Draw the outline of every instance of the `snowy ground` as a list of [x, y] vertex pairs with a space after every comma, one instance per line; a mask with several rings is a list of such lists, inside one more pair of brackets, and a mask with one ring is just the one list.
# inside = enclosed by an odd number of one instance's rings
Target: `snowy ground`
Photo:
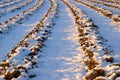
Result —
[[[9, 53], [10, 50], [24, 37], [26, 37], [24, 36], [30, 32], [28, 31], [31, 31], [35, 25], [39, 22], [44, 14], [47, 10], [49, 6], [49, 2], [46, 0], [44, 1], [46, 2], [42, 5], [44, 6], [42, 6], [36, 11], [35, 11], [33, 15], [28, 18], [24, 20], [23, 20], [21, 25], [19, 24], [15, 24], [14, 30], [13, 28], [9, 33], [8, 33], [0, 35], [1, 39], [0, 40], [0, 45], [2, 45], [2, 47], [0, 49], [0, 53], [4, 54], [3, 55], [7, 53]], [[1, 58], [0, 59], [2, 59], [3, 56], [0, 56]], [[35, 17], [38, 16], [40, 17]]]
[[[112, 23], [112, 18], [110, 17], [106, 17], [101, 14], [95, 9], [90, 8], [90, 5], [86, 6], [88, 4], [92, 4], [96, 6], [101, 7], [104, 13], [104, 9], [109, 10], [113, 12], [112, 16], [115, 14], [119, 14], [120, 10], [101, 4], [97, 4], [90, 1], [86, 4], [79, 2], [80, 1], [86, 2], [88, 0], [17, 0], [14, 3], [14, 0], [0, 0], [0, 5], [4, 7], [0, 7], [1, 14], [0, 15], [0, 46], [1, 44], [0, 51], [1, 54], [0, 59], [0, 80], [6, 79], [7, 80], [120, 80], [120, 52], [119, 47], [120, 49], [120, 30], [119, 28], [120, 26]], [[26, 3], [27, 1], [31, 1], [26, 4], [17, 8], [17, 6]], [[119, 16], [116, 22], [120, 22]], [[93, 67], [88, 66], [92, 64]], [[93, 63], [90, 61], [94, 61]]]
[[119, 59], [120, 55], [119, 57], [120, 50], [119, 52], [120, 45], [118, 45], [119, 43], [120, 37], [119, 39], [120, 35], [119, 27], [112, 24], [110, 19], [106, 18], [103, 16], [99, 14], [93, 10], [90, 9], [82, 5], [80, 5], [77, 3], [72, 2], [75, 4], [86, 13], [89, 17], [90, 18], [92, 19], [95, 24], [99, 27], [100, 34], [106, 39], [108, 40], [108, 44], [110, 44], [114, 50], [114, 52], [118, 54], [119, 55], [112, 55], [118, 57]]
[[[81, 72], [82, 73], [84, 72], [83, 65], [80, 64], [81, 58], [82, 58], [81, 56], [82, 54], [79, 49], [78, 36], [77, 38], [78, 34], [76, 27], [66, 9], [65, 5], [62, 3], [58, 1], [59, 5], [58, 17], [60, 17], [55, 20], [56, 25], [54, 26], [53, 27], [52, 33], [46, 43], [46, 47], [42, 49], [41, 58], [40, 56], [39, 63], [39, 68], [34, 70], [30, 71], [30, 73], [39, 73], [37, 74], [38, 78], [39, 79], [48, 80], [80, 80], [80, 79], [82, 76]], [[32, 80], [36, 80], [37, 78], [33, 78]], [[63, 9], [64, 7], [64, 11]]]

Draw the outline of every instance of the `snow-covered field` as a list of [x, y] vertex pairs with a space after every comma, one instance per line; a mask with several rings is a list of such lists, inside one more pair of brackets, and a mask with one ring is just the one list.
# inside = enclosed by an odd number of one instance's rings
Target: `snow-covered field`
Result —
[[0, 0], [0, 54], [1, 52], [0, 61], [0, 80], [120, 80], [120, 0]]

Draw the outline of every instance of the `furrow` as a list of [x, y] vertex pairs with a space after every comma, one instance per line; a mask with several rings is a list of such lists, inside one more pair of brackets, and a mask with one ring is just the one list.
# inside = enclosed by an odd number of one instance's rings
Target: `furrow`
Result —
[[89, 3], [78, 0], [73, 0], [75, 1], [90, 8], [94, 10], [104, 16], [112, 20], [111, 21], [111, 22], [118, 25], [120, 24], [120, 15], [118, 14], [114, 14], [110, 11], [103, 8], [98, 7], [94, 5], [90, 4]]
[[[87, 66], [85, 67], [87, 72], [86, 71], [86, 75], [83, 78], [83, 80], [95, 80], [93, 79], [97, 80], [108, 77], [107, 74], [108, 76], [107, 70], [104, 69], [103, 64], [101, 64], [101, 62], [107, 64], [106, 67], [111, 64], [114, 63], [114, 60], [112, 56], [110, 55], [114, 53], [110, 46], [110, 45], [107, 44], [107, 40], [102, 37], [99, 32], [99, 27], [95, 25], [89, 17], [82, 11], [78, 8], [67, 1], [63, 0], [62, 0], [68, 7], [69, 8], [71, 13], [72, 13], [77, 27], [78, 27], [79, 35], [80, 39], [79, 40], [81, 48], [81, 50], [85, 56], [84, 55], [83, 60], [82, 62]], [[102, 78], [99, 77], [102, 76]], [[110, 72], [109, 70], [108, 72]]]
[[10, 18], [6, 21], [4, 22], [6, 23], [1, 23], [0, 32], [1, 34], [5, 33], [9, 33], [8, 32], [12, 27], [15, 27], [13, 26], [17, 23], [21, 23], [21, 21], [25, 19], [29, 16], [33, 14], [32, 13], [36, 10], [43, 4], [44, 0], [38, 0], [38, 1], [34, 6], [29, 8], [29, 9], [24, 11], [21, 13], [17, 14], [17, 15]]
[[[7, 56], [7, 58], [5, 60], [1, 61], [0, 65], [2, 69], [1, 68], [0, 74], [1, 76], [0, 77], [8, 80], [15, 79], [15, 80], [22, 79], [20, 80], [27, 79], [35, 77], [35, 74], [31, 75], [30, 76], [28, 72], [30, 69], [34, 69], [32, 68], [37, 67], [37, 58], [40, 58], [37, 56], [39, 56], [38, 52], [40, 52], [40, 48], [41, 49], [43, 45], [44, 47], [44, 42], [47, 38], [49, 33], [49, 29], [54, 23], [52, 21], [55, 16], [57, 12], [56, 13], [57, 8], [57, 4], [54, 3], [57, 3], [53, 0], [50, 0], [51, 5], [46, 13], [43, 17], [41, 21], [39, 21], [39, 22], [31, 32], [30, 30], [30, 33], [25, 36], [16, 46], [16, 47], [13, 48]], [[48, 23], [49, 23], [49, 25], [45, 25]]]

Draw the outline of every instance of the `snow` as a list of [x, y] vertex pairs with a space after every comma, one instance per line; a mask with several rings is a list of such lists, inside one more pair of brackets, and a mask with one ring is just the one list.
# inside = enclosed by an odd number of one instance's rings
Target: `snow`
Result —
[[120, 11], [118, 9], [114, 9], [109, 7], [102, 4], [98, 4], [94, 2], [88, 2], [95, 6], [109, 10], [113, 12], [113, 14], [120, 14]]
[[[120, 37], [119, 39], [120, 36], [119, 27], [112, 24], [110, 19], [106, 18], [103, 16], [99, 14], [93, 10], [90, 9], [82, 5], [75, 3], [76, 5], [88, 15], [88, 17], [92, 19], [92, 20], [95, 24], [96, 25], [99, 27], [99, 31], [102, 36], [106, 39], [108, 40], [108, 44], [111, 46], [113, 46], [111, 47], [115, 50], [114, 51], [117, 55], [118, 58], [120, 52], [119, 49], [120, 45], [118, 45], [119, 43]], [[115, 56], [115, 55], [116, 54], [112, 55]]]
[[[120, 30], [118, 25], [112, 21], [113, 17], [119, 17], [119, 15], [114, 15], [115, 13], [119, 14], [120, 12], [119, 10], [112, 8], [106, 6], [101, 4], [96, 4], [90, 1], [89, 3], [102, 8], [97, 10], [101, 10], [108, 13], [110, 9], [113, 13], [112, 17], [106, 17], [99, 13], [99, 12], [85, 6], [76, 2], [78, 0], [43, 0], [43, 5], [41, 0], [0, 0], [1, 7], [0, 11], [5, 11], [0, 14], [0, 25], [1, 31], [4, 27], [4, 33], [0, 32], [0, 46], [1, 44], [0, 51], [1, 54], [0, 59], [0, 80], [3, 80], [3, 78], [13, 80], [102, 80], [119, 80], [120, 78], [118, 75], [120, 75], [120, 47], [119, 43], [120, 39]], [[31, 1], [26, 5], [21, 7], [22, 8], [14, 11], [10, 11], [16, 7], [17, 7], [26, 3], [27, 1]], [[9, 21], [8, 25], [4, 22]], [[112, 4], [109, 1], [108, 4]], [[13, 20], [10, 20], [13, 16]], [[40, 1], [39, 3], [38, 5], [38, 1]], [[107, 10], [101, 9], [103, 8]], [[87, 0], [82, 0], [85, 1]], [[119, 19], [118, 22], [119, 24]]]
[[[119, 48], [120, 46], [118, 45], [119, 43], [119, 39], [118, 41], [119, 37], [118, 38], [119, 34], [119, 31], [116, 31], [115, 28], [117, 28], [118, 30], [119, 27], [112, 24], [111, 25], [111, 20], [107, 18], [106, 18], [103, 16], [99, 14], [93, 10], [84, 6], [80, 4], [74, 3], [75, 4], [83, 11], [87, 14], [89, 18], [91, 18], [95, 25], [97, 25], [99, 29], [99, 33], [108, 41], [106, 41], [107, 43], [103, 45], [109, 44], [109, 47], [113, 49], [114, 51], [113, 50], [112, 54], [108, 54], [112, 56], [112, 57], [105, 55], [107, 56], [103, 56], [103, 58], [105, 58], [106, 62], [107, 60], [106, 60], [108, 57], [110, 61], [111, 60], [113, 56], [114, 60], [115, 58], [114, 63], [119, 62], [120, 59], [119, 59], [114, 56], [120, 57], [119, 54]], [[105, 65], [109, 65], [110, 68], [110, 70], [107, 70], [109, 71], [105, 74], [109, 74], [111, 70], [112, 71], [114, 70], [114, 68], [118, 70], [119, 68], [119, 66], [112, 64], [111, 65], [111, 66], [109, 64], [111, 63], [105, 62], [103, 61], [105, 60], [102, 60], [102, 57], [101, 59], [102, 61], [99, 63], [103, 63], [101, 64], [100, 65], [104, 67], [106, 66], [106, 69], [109, 69], [109, 68]], [[107, 78], [112, 79], [116, 78], [117, 73], [115, 73], [113, 74]], [[95, 69], [91, 70], [92, 71], [93, 71], [91, 74], [87, 75], [87, 77], [88, 77], [94, 73], [94, 70]]]
[[[4, 14], [4, 18], [2, 15], [1, 18], [3, 19], [0, 19], [0, 22], [4, 23], [5, 21], [14, 16], [18, 14], [19, 13], [23, 12], [23, 11], [28, 9], [32, 6], [38, 1], [36, 0], [37, 1], [33, 1], [33, 2], [28, 4], [24, 7], [21, 9], [14, 11], [14, 13], [12, 12], [7, 12], [2, 14]], [[21, 4], [22, 4], [26, 3], [26, 0], [24, 2], [23, 0]], [[19, 5], [17, 5], [12, 6], [15, 7]], [[3, 8], [2, 10], [4, 10]], [[20, 3], [19, 4], [20, 6]], [[12, 7], [11, 6], [11, 8], [12, 8]]]
[[[82, 74], [84, 71], [83, 66], [80, 62], [82, 58], [81, 57], [82, 53], [79, 51], [79, 47], [78, 38], [76, 34], [78, 34], [77, 30], [73, 21], [68, 15], [68, 11], [66, 11], [66, 6], [59, 2], [59, 10], [58, 14], [59, 18], [55, 20], [56, 25], [54, 26], [53, 27], [52, 33], [49, 38], [46, 42], [46, 47], [42, 49], [42, 53], [40, 53], [39, 66], [40, 67], [34, 70], [32, 70], [28, 73], [37, 73], [37, 76], [31, 80], [43, 79], [44, 80], [80, 80], [80, 79], [82, 76], [81, 72]], [[65, 10], [62, 9], [64, 8]]]
[[3, 7], [8, 6], [13, 4], [20, 3], [18, 2], [22, 0], [18, 0], [16, 1], [11, 2], [1, 5], [0, 6], [1, 7]]
[[[9, 32], [5, 34], [0, 35], [0, 39], [1, 37], [0, 41], [0, 45], [2, 45], [2, 47], [0, 49], [0, 53], [3, 53], [0, 55], [3, 55], [8, 54], [11, 49], [24, 37], [28, 32], [29, 34], [29, 30], [30, 32], [36, 24], [37, 22], [38, 24], [39, 20], [41, 20], [42, 17], [48, 8], [49, 6], [49, 2], [46, 0], [45, 0], [45, 4], [48, 4], [46, 5], [41, 6], [41, 8], [40, 8], [36, 11], [34, 13], [30, 18], [23, 20], [21, 26], [20, 24], [16, 24], [14, 28], [15, 29], [13, 29]], [[6, 56], [0, 56], [0, 60], [1, 60]], [[38, 16], [40, 17], [35, 17]]]

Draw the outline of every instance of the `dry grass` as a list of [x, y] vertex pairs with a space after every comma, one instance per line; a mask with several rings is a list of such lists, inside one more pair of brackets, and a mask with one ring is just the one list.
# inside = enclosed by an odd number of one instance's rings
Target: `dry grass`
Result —
[[93, 59], [88, 59], [83, 62], [87, 65], [88, 70], [91, 70], [95, 68], [99, 63], [97, 62]]
[[105, 76], [105, 72], [104, 69], [100, 68], [95, 68], [97, 69], [94, 69], [85, 76], [83, 80], [93, 80], [98, 77], [101, 76]]
[[12, 71], [14, 72], [9, 72], [5, 75], [4, 79], [7, 80], [11, 80], [13, 78], [18, 78], [21, 74], [21, 72], [19, 71]]

